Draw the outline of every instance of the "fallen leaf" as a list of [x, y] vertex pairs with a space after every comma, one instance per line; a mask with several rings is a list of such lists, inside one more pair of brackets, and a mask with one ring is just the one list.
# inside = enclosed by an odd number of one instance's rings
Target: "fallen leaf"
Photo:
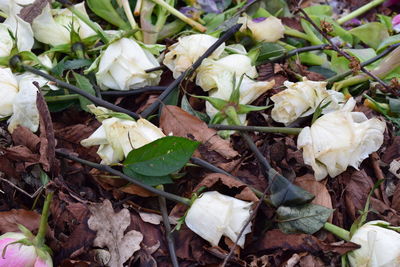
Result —
[[35, 18], [41, 14], [46, 5], [50, 3], [50, 1], [48, 0], [36, 0], [31, 4], [22, 8], [19, 15], [23, 20], [29, 23], [32, 23]]
[[19, 126], [13, 131], [12, 135], [12, 139], [15, 146], [20, 145], [28, 147], [32, 152], [38, 152], [38, 145], [40, 142], [40, 138], [36, 135], [29, 129], [25, 127], [21, 126]]
[[131, 218], [128, 209], [122, 209], [119, 213], [115, 213], [110, 201], [106, 199], [102, 204], [95, 204], [88, 207], [92, 214], [88, 221], [88, 225], [91, 230], [97, 231], [96, 237], [93, 244], [98, 247], [107, 247], [111, 255], [111, 258], [107, 265], [108, 266], [122, 267], [124, 262], [126, 262], [134, 253], [140, 249], [140, 244], [143, 240], [143, 236], [139, 231], [132, 230], [124, 234], [124, 232], [131, 222]]
[[187, 138], [193, 138], [206, 146], [208, 150], [217, 152], [226, 159], [230, 159], [238, 156], [238, 152], [231, 147], [230, 142], [219, 137], [216, 130], [208, 128], [207, 124], [196, 117], [176, 106], [172, 106], [168, 105], [163, 108], [160, 120], [160, 126], [167, 135], [171, 133], [176, 136], [179, 136]]
[[[296, 179], [294, 183], [309, 192], [315, 196], [315, 197], [311, 203], [314, 204], [323, 206], [330, 209], [333, 209], [331, 197], [326, 187], [323, 183], [316, 181], [312, 175], [308, 174], [305, 175], [297, 178]], [[330, 222], [332, 222], [332, 215], [329, 219]]]
[[19, 232], [18, 224], [21, 224], [30, 230], [33, 231], [37, 230], [39, 225], [40, 219], [40, 215], [36, 212], [28, 210], [20, 209], [15, 209], [8, 211], [0, 212], [0, 233], [13, 232]]
[[249, 249], [248, 252], [253, 253], [259, 253], [272, 252], [278, 250], [282, 250], [299, 253], [300, 252], [308, 252], [317, 255], [321, 253], [321, 251], [328, 252], [333, 252], [342, 255], [348, 252], [359, 248], [359, 245], [355, 244], [351, 242], [345, 242], [330, 244], [328, 244], [311, 235], [303, 234], [284, 234], [281, 230], [275, 229], [265, 233], [262, 238], [253, 243], [249, 245]]

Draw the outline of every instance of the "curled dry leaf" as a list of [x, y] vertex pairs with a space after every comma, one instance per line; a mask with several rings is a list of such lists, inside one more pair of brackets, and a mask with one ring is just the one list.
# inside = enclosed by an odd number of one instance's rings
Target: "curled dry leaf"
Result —
[[110, 261], [105, 265], [115, 267], [122, 267], [124, 262], [126, 262], [134, 253], [140, 249], [140, 244], [143, 240], [143, 236], [140, 232], [133, 230], [124, 234], [124, 232], [131, 222], [131, 218], [128, 209], [122, 209], [119, 213], [115, 213], [109, 200], [105, 200], [102, 204], [95, 204], [88, 207], [92, 214], [88, 221], [89, 228], [97, 232], [93, 245], [99, 247], [107, 247], [111, 255]]
[[233, 149], [229, 141], [223, 139], [217, 135], [217, 131], [209, 128], [205, 122], [176, 106], [172, 106], [168, 105], [163, 108], [160, 120], [160, 126], [166, 135], [173, 134], [173, 135], [188, 138], [193, 138], [206, 146], [209, 151], [215, 151], [226, 159], [230, 159], [238, 156], [238, 152]]
[[0, 212], [0, 233], [13, 232], [19, 232], [18, 224], [22, 224], [27, 228], [32, 231], [37, 230], [39, 225], [40, 219], [40, 214], [33, 211], [21, 209], [14, 209], [10, 211]]

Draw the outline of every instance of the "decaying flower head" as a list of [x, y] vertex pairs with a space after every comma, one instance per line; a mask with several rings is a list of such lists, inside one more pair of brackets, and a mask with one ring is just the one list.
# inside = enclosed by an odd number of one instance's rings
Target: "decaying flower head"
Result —
[[315, 112], [316, 108], [319, 106], [321, 107], [328, 104], [323, 110], [323, 114], [339, 109], [342, 105], [339, 103], [344, 102], [344, 96], [342, 93], [332, 90], [326, 90], [326, 82], [309, 81], [305, 77], [302, 82], [293, 83], [285, 80], [284, 85], [288, 88], [272, 96], [271, 99], [275, 104], [271, 114], [272, 119], [285, 124], [289, 124], [297, 119], [297, 118], [307, 116]]
[[381, 267], [385, 266], [390, 267], [400, 266], [400, 233], [390, 228], [392, 228], [388, 222], [384, 221], [372, 221], [365, 224], [355, 232], [350, 241], [360, 245], [362, 247], [349, 253], [348, 256], [351, 266], [356, 267], [362, 266], [369, 267]]
[[285, 29], [280, 19], [276, 18], [277, 17], [272, 16], [265, 18], [266, 17], [252, 19], [252, 18], [246, 15], [241, 17], [238, 22], [243, 24], [243, 27], [239, 30], [243, 32], [249, 30], [253, 39], [257, 41], [270, 42], [275, 42], [284, 37], [284, 33]]
[[127, 90], [139, 88], [145, 86], [157, 85], [159, 83], [161, 72], [157, 71], [148, 73], [144, 70], [160, 66], [159, 64], [154, 56], [150, 52], [143, 48], [134, 40], [130, 38], [124, 38], [112, 43], [107, 48], [101, 55], [96, 76], [99, 86], [103, 89]]
[[311, 127], [306, 127], [300, 132], [297, 142], [297, 146], [303, 150], [303, 157], [305, 163], [312, 166], [316, 180], [323, 180], [328, 174], [333, 178], [346, 170], [348, 166], [352, 166], [357, 169], [361, 162], [371, 153], [377, 151], [383, 142], [383, 134], [385, 130], [385, 123], [376, 118], [368, 119], [362, 112], [351, 112], [357, 103], [352, 97], [340, 110], [334, 111], [322, 116], [313, 123]]
[[155, 140], [165, 136], [160, 129], [145, 119], [140, 119], [136, 121], [121, 119], [114, 117], [102, 120], [102, 125], [89, 137], [81, 141], [82, 146], [88, 147], [89, 146], [100, 145], [100, 146], [97, 152], [101, 159], [102, 159], [101, 164], [112, 164], [120, 161], [127, 156], [130, 151], [145, 145]]
[[[187, 214], [185, 220], [186, 225], [194, 232], [209, 242], [214, 246], [218, 246], [219, 241], [222, 236], [227, 236], [235, 243], [240, 232], [250, 217], [251, 213], [251, 207], [252, 203], [221, 194], [217, 190], [204, 193], [194, 201]], [[237, 244], [243, 248], [245, 241], [245, 235], [251, 231], [251, 223], [249, 223], [240, 238]]]
[[[178, 77], [194, 63], [197, 59], [203, 55], [205, 51], [215, 43], [218, 39], [209, 35], [205, 34], [195, 34], [191, 35], [178, 38], [178, 42], [170, 46], [168, 53], [166, 53], [163, 63], [173, 72], [173, 76], [175, 79]], [[213, 59], [217, 59], [221, 55], [225, 48], [225, 44], [221, 44], [210, 56], [209, 58]]]

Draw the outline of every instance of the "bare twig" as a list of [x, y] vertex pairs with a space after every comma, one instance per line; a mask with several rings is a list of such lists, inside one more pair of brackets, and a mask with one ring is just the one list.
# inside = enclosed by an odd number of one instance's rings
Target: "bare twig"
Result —
[[166, 69], [166, 66], [165, 65], [161, 65], [153, 68], [147, 69], [146, 68], [145, 72], [148, 73], [160, 70], [162, 70]]
[[159, 106], [162, 101], [186, 78], [184, 77], [190, 76], [201, 64], [204, 59], [208, 57], [223, 43], [227, 40], [235, 33], [241, 28], [241, 24], [236, 24], [228, 30], [211, 46], [207, 50], [203, 55], [196, 60], [193, 65], [184, 72], [166, 88], [162, 94], [158, 98], [155, 102], [151, 104], [148, 108], [143, 111], [141, 115], [145, 118], [152, 114]]
[[167, 242], [171, 260], [173, 267], [179, 267], [179, 265], [175, 249], [174, 240], [173, 235], [172, 237], [171, 225], [170, 225], [168, 213], [166, 204], [166, 200], [164, 197], [160, 196], [158, 198], [161, 212], [166, 233]]
[[[303, 18], [307, 21], [325, 38], [329, 43], [333, 49], [334, 50], [338, 53], [343, 56], [351, 62], [354, 62], [355, 58], [350, 55], [346, 52], [340, 49], [336, 44], [332, 42], [328, 35], [317, 26], [314, 22], [302, 8], [298, 8], [298, 10], [302, 13], [304, 17]], [[360, 70], [362, 71], [373, 79], [375, 80], [388, 90], [389, 86], [382, 80], [374, 74], [369, 71], [360, 65]]]
[[59, 80], [53, 76], [35, 68], [24, 64], [20, 65], [27, 71], [35, 74], [45, 78], [50, 81], [54, 82], [58, 87], [61, 87], [67, 89], [76, 93], [86, 98], [95, 104], [109, 109], [114, 111], [119, 112], [125, 113], [132, 117], [139, 120], [140, 116], [136, 113], [131, 111], [113, 104], [104, 100], [100, 99], [95, 96], [90, 94], [83, 90], [78, 87], [72, 85], [63, 81]]
[[140, 94], [146, 92], [163, 91], [168, 87], [164, 86], [148, 86], [146, 87], [142, 87], [142, 88], [125, 91], [113, 91], [115, 90], [109, 91], [105, 91], [101, 92], [101, 95], [104, 96], [127, 96]]

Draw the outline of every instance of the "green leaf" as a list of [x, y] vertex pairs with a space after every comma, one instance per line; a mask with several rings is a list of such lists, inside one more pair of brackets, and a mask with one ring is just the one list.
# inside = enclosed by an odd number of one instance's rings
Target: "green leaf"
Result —
[[376, 22], [371, 22], [352, 29], [349, 32], [355, 36], [359, 39], [364, 43], [370, 46], [375, 49], [377, 49], [385, 39], [387, 39], [389, 36], [387, 29], [382, 23]]
[[286, 49], [282, 46], [276, 43], [273, 43], [263, 42], [258, 45], [249, 51], [251, 54], [254, 50], [258, 50], [258, 56], [255, 61], [255, 65], [259, 65], [263, 63], [268, 60], [272, 60], [279, 57], [283, 56], [286, 52]]
[[377, 49], [378, 54], [379, 53], [383, 50], [389, 46], [400, 42], [400, 34], [398, 34], [389, 37], [383, 40], [379, 45]]
[[288, 181], [285, 177], [281, 175], [275, 170], [271, 168], [268, 172], [268, 177], [270, 185], [270, 198], [272, 203], [276, 208], [282, 205], [291, 206], [296, 205], [300, 205], [311, 202], [314, 198], [314, 195]]
[[333, 15], [333, 11], [331, 6], [327, 5], [314, 5], [304, 8], [304, 11], [310, 16], [317, 16], [324, 17], [331, 16]]
[[129, 169], [139, 174], [150, 176], [164, 176], [180, 170], [188, 161], [195, 150], [200, 143], [182, 137], [168, 136], [163, 138], [155, 140], [155, 141], [137, 149], [131, 151], [124, 162], [125, 168]]
[[326, 78], [327, 79], [331, 77], [332, 77], [337, 74], [336, 72], [330, 69], [319, 66], [312, 66], [308, 68], [309, 71], [314, 72], [320, 74]]
[[400, 114], [400, 101], [399, 99], [391, 98], [388, 97], [389, 104], [390, 110], [392, 113], [396, 113]]
[[150, 186], [155, 186], [165, 184], [169, 184], [174, 183], [169, 175], [161, 176], [150, 176], [142, 175], [134, 171], [130, 168], [128, 167], [124, 167], [123, 170], [124, 174], [125, 174], [132, 177], [136, 180], [140, 181]]
[[296, 207], [281, 206], [277, 209], [278, 223], [279, 229], [288, 234], [292, 233], [296, 233], [300, 232], [308, 234], [313, 234], [322, 228], [328, 219], [332, 215], [333, 210], [319, 205], [311, 204], [305, 204], [307, 205], [295, 206]]
[[130, 27], [126, 20], [120, 17], [118, 13], [114, 8], [111, 2], [111, 0], [87, 0], [86, 2], [91, 10], [97, 15], [105, 20], [110, 23], [124, 30], [128, 30], [131, 28]]
[[191, 114], [197, 117], [203, 121], [207, 123], [211, 120], [210, 119], [208, 115], [204, 113], [200, 112], [197, 111], [193, 109], [188, 100], [186, 96], [187, 95], [183, 95], [181, 101], [181, 108], [190, 114]]
[[[94, 90], [92, 85], [89, 80], [85, 77], [79, 74], [74, 72], [73, 74], [75, 79], [76, 79], [77, 85], [79, 88], [93, 95], [95, 95], [95, 90]], [[93, 103], [86, 98], [81, 96], [79, 96], [79, 100], [81, 108], [86, 111], [89, 112], [89, 110], [87, 107], [87, 105], [89, 105]]]

